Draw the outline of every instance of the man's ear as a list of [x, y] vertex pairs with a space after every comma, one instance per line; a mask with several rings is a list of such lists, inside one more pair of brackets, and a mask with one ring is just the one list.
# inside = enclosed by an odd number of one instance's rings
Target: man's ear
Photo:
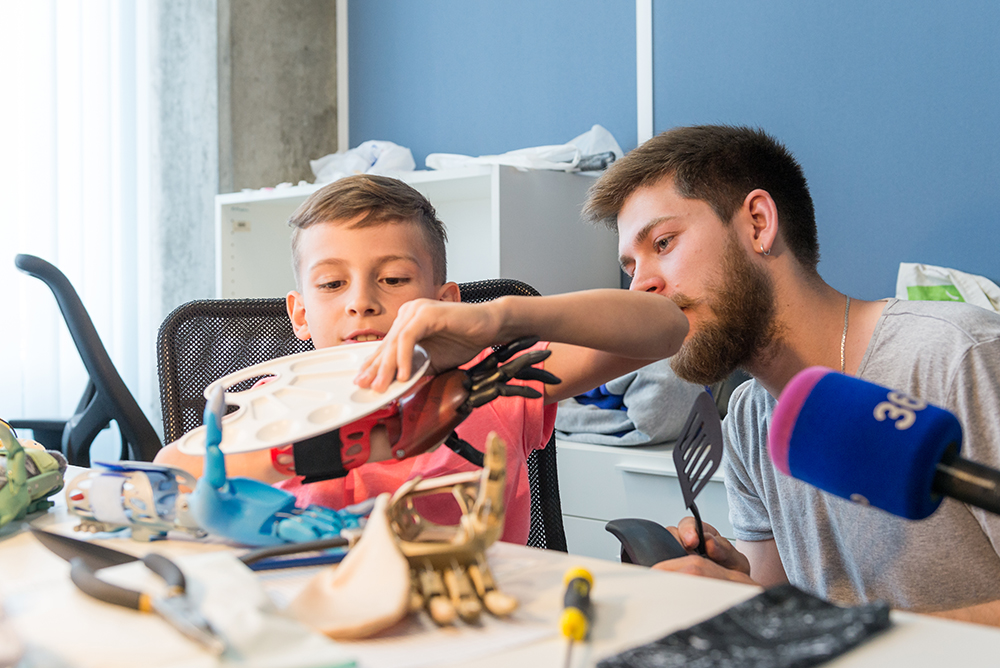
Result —
[[459, 286], [454, 282], [446, 282], [437, 290], [437, 299], [440, 301], [461, 302], [461, 295]]
[[778, 231], [779, 223], [777, 208], [773, 199], [767, 191], [760, 189], [755, 189], [746, 196], [743, 206], [743, 210], [747, 215], [753, 237], [753, 251], [765, 255], [770, 255], [779, 239]]
[[286, 297], [286, 304], [289, 317], [296, 337], [304, 341], [311, 338], [306, 317], [306, 311], [304, 301], [302, 295], [296, 291], [290, 291]]

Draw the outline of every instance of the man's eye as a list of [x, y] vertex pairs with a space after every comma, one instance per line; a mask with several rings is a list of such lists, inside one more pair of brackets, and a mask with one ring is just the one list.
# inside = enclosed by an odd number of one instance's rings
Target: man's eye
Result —
[[657, 251], [663, 251], [667, 249], [670, 245], [672, 241], [673, 237], [665, 236], [657, 239], [654, 243]]

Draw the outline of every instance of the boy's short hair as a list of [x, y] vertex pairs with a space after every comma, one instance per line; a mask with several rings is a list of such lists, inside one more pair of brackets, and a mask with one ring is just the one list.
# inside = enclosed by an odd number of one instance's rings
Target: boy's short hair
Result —
[[365, 215], [351, 226], [357, 228], [397, 223], [411, 223], [417, 225], [425, 238], [432, 263], [433, 279], [438, 286], [447, 281], [446, 241], [447, 235], [444, 225], [437, 217], [435, 209], [421, 193], [398, 179], [368, 174], [359, 174], [340, 179], [329, 184], [314, 193], [293, 213], [288, 222], [293, 229], [291, 243], [293, 269], [297, 282], [301, 288], [299, 241], [302, 230], [317, 224], [347, 221]]
[[700, 200], [709, 204], [724, 224], [728, 225], [748, 194], [758, 188], [767, 191], [775, 201], [780, 218], [782, 235], [794, 256], [806, 267], [815, 271], [819, 256], [814, 207], [802, 169], [787, 148], [759, 128], [707, 125], [674, 128], [652, 138], [610, 166], [605, 174], [591, 187], [584, 210], [584, 216], [617, 232], [617, 217], [627, 198], [638, 188], [652, 185], [672, 175], [674, 186], [681, 197]]

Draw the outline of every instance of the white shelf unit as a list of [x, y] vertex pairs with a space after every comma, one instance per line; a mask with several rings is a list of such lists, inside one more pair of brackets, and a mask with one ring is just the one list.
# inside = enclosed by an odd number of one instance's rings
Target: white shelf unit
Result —
[[[640, 518], [652, 520], [664, 525], [676, 525], [679, 520], [691, 514], [686, 508], [673, 461], [671, 444], [639, 447], [618, 447], [587, 444], [557, 439], [556, 445], [558, 477], [564, 525], [569, 553], [615, 561], [619, 560], [621, 547], [618, 540], [603, 528], [609, 520], [624, 518]], [[721, 467], [697, 497], [696, 504], [703, 521], [715, 527], [725, 536], [733, 536]]]
[[[545, 294], [619, 286], [616, 237], [612, 232], [583, 223], [580, 213], [593, 177], [553, 171], [519, 171], [511, 167], [482, 165], [453, 170], [405, 172], [397, 175], [427, 197], [448, 229], [448, 279], [459, 282], [501, 277], [521, 279]], [[295, 286], [290, 261], [288, 218], [303, 201], [322, 186], [306, 185], [216, 196], [216, 296], [227, 298], [283, 296]]]

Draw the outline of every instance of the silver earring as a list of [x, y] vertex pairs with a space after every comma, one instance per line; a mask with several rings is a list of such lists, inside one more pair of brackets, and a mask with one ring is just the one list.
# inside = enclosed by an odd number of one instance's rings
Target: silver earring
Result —
[[760, 248], [763, 255], [768, 256], [770, 255], [770, 249], [766, 250], [764, 248], [762, 242]]

